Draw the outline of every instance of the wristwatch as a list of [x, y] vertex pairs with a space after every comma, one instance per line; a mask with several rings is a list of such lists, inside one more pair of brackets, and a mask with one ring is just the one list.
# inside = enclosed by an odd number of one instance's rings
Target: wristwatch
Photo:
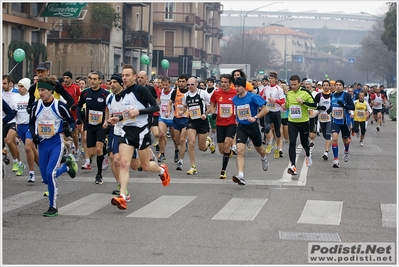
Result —
[[256, 119], [258, 119], [258, 116], [256, 115], [253, 117]]

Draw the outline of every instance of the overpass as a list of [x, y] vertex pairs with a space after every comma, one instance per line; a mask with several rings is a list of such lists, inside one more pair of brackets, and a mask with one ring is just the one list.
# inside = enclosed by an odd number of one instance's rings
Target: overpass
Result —
[[[343, 48], [359, 47], [361, 39], [372, 29], [372, 25], [378, 20], [377, 16], [366, 14], [347, 14], [342, 12], [324, 13], [320, 13], [316, 11], [298, 12], [291, 12], [284, 10], [282, 11], [254, 11], [249, 13], [245, 19], [245, 31], [280, 22], [286, 27], [306, 33], [315, 36], [318, 30], [323, 27], [327, 27], [330, 41], [332, 45]], [[230, 36], [242, 32], [243, 18], [248, 11], [241, 11], [224, 10], [221, 16], [221, 28], [225, 36]]]

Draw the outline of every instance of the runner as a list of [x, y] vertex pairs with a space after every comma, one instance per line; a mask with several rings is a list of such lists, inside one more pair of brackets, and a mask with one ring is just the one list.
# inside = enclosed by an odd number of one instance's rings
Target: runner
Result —
[[67, 172], [71, 178], [75, 178], [77, 171], [77, 166], [74, 157], [71, 153], [62, 166], [58, 167], [61, 161], [64, 146], [63, 139], [63, 121], [66, 120], [72, 129], [75, 128], [75, 123], [67, 106], [63, 103], [54, 98], [53, 94], [56, 85], [56, 81], [49, 77], [39, 77], [37, 89], [38, 88], [40, 99], [33, 104], [31, 111], [29, 126], [32, 137], [34, 143], [38, 145], [39, 164], [43, 182], [48, 185], [49, 199], [49, 209], [42, 215], [46, 217], [53, 217], [58, 215], [57, 203], [56, 203], [58, 192], [58, 184], [57, 179], [62, 173]]
[[330, 84], [328, 80], [322, 80], [322, 91], [315, 96], [314, 100], [317, 105], [317, 109], [319, 112], [318, 117], [318, 121], [319, 121], [322, 134], [325, 140], [325, 150], [322, 158], [326, 161], [328, 160], [329, 152], [331, 145], [331, 116], [327, 112], [331, 105], [331, 101]]
[[111, 199], [112, 204], [123, 210], [127, 208], [126, 202], [127, 196], [125, 195], [129, 180], [129, 170], [135, 148], [137, 148], [142, 169], [147, 172], [157, 172], [164, 186], [168, 186], [170, 182], [170, 178], [167, 165], [162, 163], [159, 167], [156, 162], [150, 160], [150, 151], [151, 140], [150, 131], [148, 127], [148, 115], [160, 109], [157, 102], [148, 89], [136, 83], [137, 75], [136, 71], [130, 64], [125, 64], [122, 70], [122, 78], [125, 88], [122, 103], [124, 108], [122, 116], [109, 118], [108, 122], [114, 124], [119, 121], [123, 121], [123, 135], [119, 139], [120, 167], [119, 180], [121, 184], [120, 195]]
[[335, 84], [335, 92], [332, 96], [331, 101], [331, 105], [327, 112], [329, 115], [331, 112], [332, 118], [331, 130], [332, 134], [332, 149], [334, 156], [333, 168], [339, 168], [340, 166], [338, 156], [338, 137], [341, 130], [342, 139], [345, 147], [344, 156], [344, 160], [345, 162], [349, 161], [349, 156], [350, 134], [349, 127], [350, 115], [349, 111], [354, 109], [354, 105], [351, 96], [347, 92], [343, 91], [344, 84], [343, 80], [337, 80]]
[[231, 148], [233, 144], [233, 140], [235, 136], [237, 128], [236, 118], [235, 113], [235, 108], [232, 100], [237, 94], [235, 89], [231, 88], [232, 78], [230, 74], [223, 74], [220, 76], [221, 84], [221, 88], [215, 90], [211, 97], [210, 106], [210, 112], [212, 113], [212, 117], [216, 119], [216, 126], [217, 140], [219, 152], [223, 155], [222, 160], [222, 166], [219, 178], [222, 179], [226, 179], [227, 177], [226, 171], [229, 160], [232, 154]]
[[361, 130], [361, 134], [360, 138], [359, 145], [363, 147], [363, 141], [365, 137], [366, 129], [366, 124], [367, 120], [372, 112], [372, 110], [369, 104], [365, 99], [365, 93], [361, 90], [358, 95], [359, 99], [354, 102], [355, 109], [354, 112], [354, 122], [353, 129], [356, 134], [356, 137], [359, 138], [359, 125]]
[[[248, 139], [250, 138], [257, 152], [261, 157], [262, 169], [267, 172], [269, 163], [268, 165], [265, 149], [262, 145], [262, 139], [257, 120], [267, 114], [268, 110], [266, 106], [266, 101], [258, 95], [250, 93], [246, 90], [246, 79], [242, 77], [238, 77], [234, 82], [237, 95], [232, 100], [235, 106], [236, 119], [238, 123], [236, 135], [237, 147], [237, 163], [238, 175], [234, 175], [232, 178], [233, 182], [244, 186], [246, 183], [244, 176], [244, 163], [245, 147]], [[262, 108], [260, 112], [258, 108]]]
[[288, 122], [289, 140], [289, 157], [291, 165], [287, 170], [288, 174], [297, 175], [296, 162], [296, 143], [298, 132], [300, 136], [300, 141], [305, 153], [306, 166], [309, 167], [312, 165], [312, 161], [309, 144], [309, 116], [308, 109], [311, 107], [317, 107], [310, 92], [300, 86], [300, 78], [297, 74], [290, 77], [290, 86], [291, 90], [287, 92], [285, 109], [289, 110]]

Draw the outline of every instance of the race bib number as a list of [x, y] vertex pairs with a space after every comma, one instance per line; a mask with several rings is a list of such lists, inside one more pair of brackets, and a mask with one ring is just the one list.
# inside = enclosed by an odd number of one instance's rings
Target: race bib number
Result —
[[161, 104], [160, 110], [163, 115], [167, 113], [168, 107], [167, 109], [168, 105], [166, 104]]
[[293, 105], [295, 106], [290, 106], [289, 109], [289, 113], [291, 118], [297, 119], [302, 118], [302, 111], [300, 106], [298, 105]]
[[343, 119], [343, 108], [341, 107], [333, 107], [332, 112], [332, 116], [336, 119]]
[[53, 120], [40, 120], [42, 121], [38, 121], [38, 135], [43, 138], [46, 139], [53, 137], [55, 134], [55, 124]]
[[233, 106], [230, 104], [220, 104], [219, 107], [219, 116], [222, 118], [226, 118], [230, 117], [233, 113]]
[[266, 105], [269, 109], [273, 110], [276, 109], [276, 105], [277, 104], [268, 102]]
[[243, 105], [237, 106], [237, 115], [240, 121], [241, 120], [247, 120], [251, 117], [251, 113], [249, 104], [247, 104]]
[[366, 114], [364, 110], [357, 110], [356, 113], [357, 118], [360, 119], [364, 119], [366, 116]]
[[92, 125], [97, 125], [102, 123], [103, 116], [103, 112], [101, 111], [89, 110], [89, 114], [88, 123]]
[[132, 105], [127, 105], [129, 106], [124, 106], [124, 110], [122, 112], [123, 121], [136, 121], [136, 118], [135, 117], [131, 117], [129, 111], [132, 109], [134, 109], [134, 106]]
[[329, 114], [325, 113], [321, 113], [320, 115], [319, 113], [319, 121], [322, 122], [330, 122], [331, 120], [331, 118]]
[[191, 119], [197, 119], [201, 118], [201, 111], [199, 106], [191, 106], [193, 107], [189, 107], [189, 115]]

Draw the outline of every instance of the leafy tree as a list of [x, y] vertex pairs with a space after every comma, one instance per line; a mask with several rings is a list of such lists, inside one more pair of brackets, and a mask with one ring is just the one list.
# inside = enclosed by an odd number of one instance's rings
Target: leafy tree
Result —
[[387, 81], [388, 87], [392, 87], [396, 83], [393, 79], [396, 74], [397, 70], [396, 61], [397, 56], [396, 52], [388, 49], [388, 48], [379, 37], [383, 32], [384, 30], [382, 21], [377, 21], [373, 26], [372, 30], [361, 42], [361, 46], [358, 59], [358, 64], [355, 66], [360, 70], [381, 77]]
[[387, 46], [388, 50], [396, 52], [396, 47], [397, 41], [396, 43], [397, 29], [397, 7], [396, 3], [391, 3], [390, 10], [386, 13], [386, 17], [384, 19], [384, 31], [381, 35], [381, 39], [386, 46]]
[[90, 3], [89, 6], [91, 15], [90, 20], [90, 21], [93, 26], [94, 27], [98, 27], [98, 25], [102, 25], [110, 29], [114, 26], [115, 23], [119, 22], [120, 18], [120, 14], [116, 12], [114, 8], [108, 3]]
[[[251, 64], [251, 71], [257, 72], [260, 70], [271, 69], [275, 69], [279, 67], [283, 66], [283, 62], [281, 54], [275, 47], [274, 43], [269, 37], [265, 35], [253, 34], [244, 34], [244, 56], [243, 63], [247, 63]], [[240, 33], [233, 36], [227, 41], [221, 45], [222, 64], [228, 64], [241, 63], [242, 45], [242, 34]]]

